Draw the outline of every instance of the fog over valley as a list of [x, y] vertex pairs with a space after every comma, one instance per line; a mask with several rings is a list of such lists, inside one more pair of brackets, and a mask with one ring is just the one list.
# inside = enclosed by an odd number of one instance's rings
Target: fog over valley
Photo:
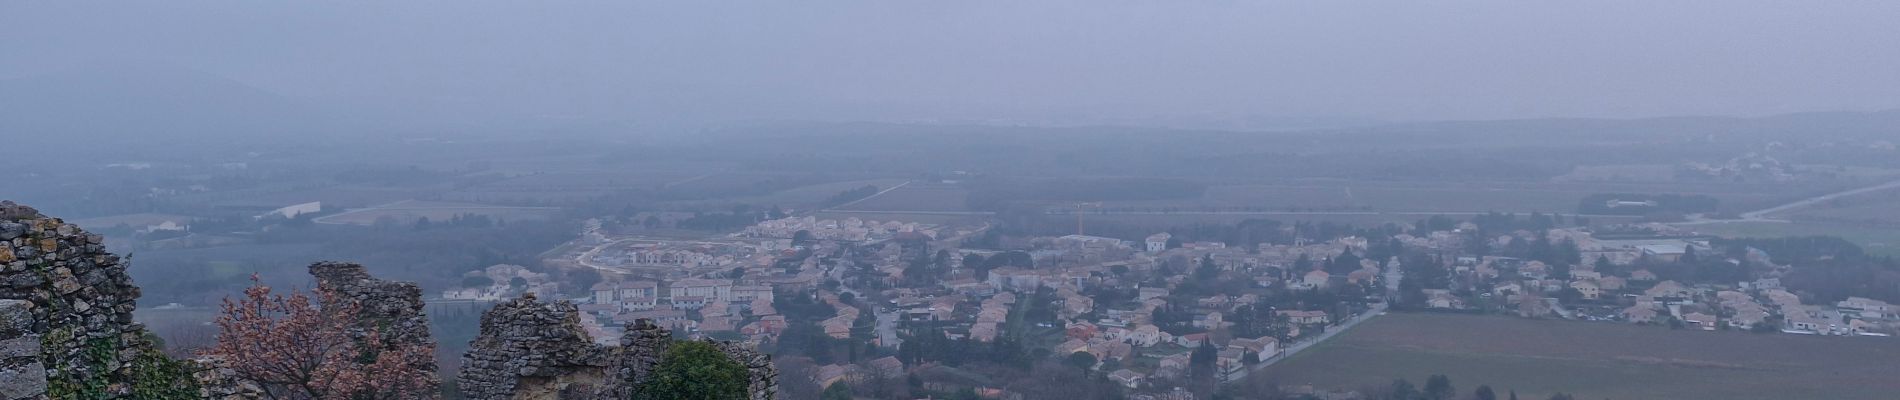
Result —
[[1900, 395], [1889, 369], [1900, 350], [1900, 97], [1900, 4], [1886, 2], [1678, 1], [1521, 2], [1091, 1], [626, 1], [0, 2], [0, 399], [1002, 399], [1276, 400], [1891, 399]]

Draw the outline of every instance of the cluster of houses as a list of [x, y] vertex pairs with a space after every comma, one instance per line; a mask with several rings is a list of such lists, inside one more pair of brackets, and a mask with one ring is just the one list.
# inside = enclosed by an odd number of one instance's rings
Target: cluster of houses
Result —
[[[1556, 267], [1537, 261], [1495, 256], [1458, 256], [1448, 268], [1455, 278], [1452, 288], [1425, 289], [1427, 308], [1468, 309], [1483, 304], [1513, 310], [1524, 316], [1616, 321], [1643, 324], [1676, 324], [1701, 330], [1778, 328], [1787, 333], [1838, 335], [1885, 336], [1895, 331], [1897, 314], [1885, 302], [1857, 297], [1833, 305], [1803, 304], [1799, 296], [1782, 288], [1778, 278], [1766, 278], [1734, 284], [1688, 284], [1660, 279], [1657, 274], [1639, 267], [1646, 262], [1671, 263], [1697, 252], [1707, 253], [1710, 246], [1706, 241], [1665, 237], [1644, 239], [1600, 240], [1579, 229], [1557, 229], [1546, 232], [1548, 240], [1578, 243], [1584, 262], [1559, 274]], [[1725, 262], [1736, 268], [1769, 262], [1769, 257], [1757, 249]], [[1493, 246], [1505, 246], [1516, 240], [1527, 240], [1535, 234], [1521, 231], [1493, 239]], [[1597, 270], [1597, 260], [1607, 261], [1612, 265], [1637, 269], [1611, 275]], [[1593, 315], [1587, 309], [1606, 304], [1617, 305], [1614, 313]], [[1557, 294], [1570, 291], [1578, 302], [1564, 305]]]
[[[895, 310], [906, 319], [938, 321], [943, 335], [985, 342], [995, 340], [1024, 295], [1045, 289], [1054, 294], [1051, 307], [1062, 324], [1065, 339], [1053, 349], [1054, 354], [1089, 353], [1104, 365], [1111, 360], [1130, 367], [1102, 372], [1115, 382], [1131, 388], [1143, 388], [1154, 378], [1179, 378], [1186, 373], [1192, 351], [1206, 343], [1219, 349], [1215, 364], [1222, 373], [1232, 373], [1257, 360], [1274, 357], [1282, 351], [1279, 337], [1232, 338], [1206, 333], [1233, 326], [1227, 318], [1240, 307], [1257, 303], [1257, 296], [1245, 293], [1212, 295], [1172, 308], [1189, 310], [1196, 333], [1175, 336], [1154, 323], [1156, 310], [1170, 306], [1171, 286], [1187, 279], [1183, 273], [1163, 278], [1170, 286], [1148, 286], [1120, 280], [1122, 275], [1158, 273], [1164, 264], [1210, 260], [1226, 273], [1249, 274], [1261, 286], [1283, 285], [1294, 289], [1316, 289], [1332, 285], [1368, 283], [1380, 276], [1378, 263], [1369, 261], [1347, 276], [1333, 277], [1322, 271], [1295, 274], [1286, 267], [1301, 259], [1326, 259], [1347, 251], [1363, 251], [1367, 241], [1357, 238], [1291, 245], [1262, 245], [1253, 250], [1232, 248], [1216, 242], [1172, 243], [1168, 234], [1157, 234], [1142, 242], [1078, 235], [1028, 240], [1036, 268], [1004, 267], [989, 270], [984, 280], [965, 275], [970, 268], [952, 268], [957, 271], [933, 288], [901, 288], [885, 290]], [[1332, 315], [1322, 311], [1277, 310], [1296, 337], [1301, 326], [1314, 327], [1333, 323]], [[1083, 293], [1094, 288], [1136, 286], [1133, 302], [1122, 305], [1101, 305]], [[901, 267], [878, 269], [894, 276], [901, 276]], [[959, 250], [959, 254], [997, 255], [993, 252]], [[1154, 363], [1135, 363], [1137, 357], [1155, 359]], [[894, 265], [898, 257], [887, 258]]]
[[444, 290], [441, 295], [443, 299], [454, 300], [496, 301], [521, 295], [527, 293], [553, 297], [562, 292], [563, 283], [551, 280], [548, 274], [531, 271], [523, 266], [508, 264], [497, 264], [489, 267], [464, 274], [464, 278], [482, 278], [470, 280], [488, 284]]
[[598, 283], [591, 288], [592, 295], [578, 309], [594, 318], [585, 318], [584, 323], [591, 329], [600, 331], [596, 338], [619, 337], [614, 332], [625, 325], [639, 319], [649, 319], [662, 326], [678, 331], [699, 333], [734, 332], [745, 336], [762, 338], [780, 333], [786, 326], [786, 319], [773, 308], [774, 292], [770, 286], [740, 284], [728, 279], [683, 279], [665, 282], [643, 281], [634, 280]]
[[809, 233], [814, 239], [859, 242], [886, 239], [906, 233], [920, 234], [930, 238], [937, 237], [939, 229], [935, 226], [913, 222], [862, 220], [854, 217], [841, 220], [821, 219], [808, 216], [763, 221], [745, 229], [739, 234], [748, 237], [783, 238], [791, 238], [801, 231]]
[[589, 260], [592, 264], [613, 267], [638, 266], [730, 267], [770, 258], [771, 241], [756, 245], [745, 243], [721, 243], [648, 241], [623, 243], [603, 247], [592, 253]]

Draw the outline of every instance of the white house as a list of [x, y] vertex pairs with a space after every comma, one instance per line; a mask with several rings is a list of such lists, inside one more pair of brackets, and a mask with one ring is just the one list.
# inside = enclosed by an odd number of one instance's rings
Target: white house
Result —
[[1163, 232], [1152, 235], [1146, 238], [1146, 251], [1152, 253], [1158, 253], [1167, 250], [1168, 243], [1172, 237], [1171, 234]]

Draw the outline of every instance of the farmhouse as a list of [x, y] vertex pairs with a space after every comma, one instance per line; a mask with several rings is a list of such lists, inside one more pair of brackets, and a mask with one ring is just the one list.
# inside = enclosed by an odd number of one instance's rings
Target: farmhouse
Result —
[[1317, 289], [1326, 287], [1331, 276], [1330, 274], [1322, 270], [1314, 270], [1305, 274], [1298, 285], [1300, 289]]
[[1291, 322], [1297, 324], [1309, 325], [1314, 324], [1324, 324], [1329, 323], [1330, 319], [1326, 313], [1322, 311], [1305, 311], [1283, 310], [1275, 312], [1279, 315], [1286, 318]]
[[1109, 378], [1113, 381], [1127, 388], [1134, 389], [1140, 386], [1145, 377], [1140, 373], [1127, 369], [1120, 369], [1109, 374]]
[[1625, 309], [1621, 312], [1621, 316], [1627, 321], [1633, 323], [1653, 323], [1659, 314], [1653, 307], [1639, 304]]
[[1594, 300], [1599, 298], [1601, 293], [1601, 289], [1598, 282], [1594, 280], [1579, 280], [1571, 283], [1570, 287], [1580, 293], [1582, 298], [1588, 300]]
[[1682, 319], [1685, 323], [1698, 325], [1703, 330], [1717, 330], [1717, 317], [1712, 315], [1696, 312], [1683, 314]]
[[1235, 338], [1228, 343], [1228, 348], [1236, 348], [1259, 355], [1263, 358], [1270, 357], [1278, 353], [1278, 340], [1270, 336], [1263, 336], [1255, 339]]
[[1870, 318], [1892, 318], [1900, 315], [1900, 309], [1883, 301], [1859, 297], [1851, 297], [1837, 303], [1837, 307], [1846, 312], [1850, 312], [1863, 317]]

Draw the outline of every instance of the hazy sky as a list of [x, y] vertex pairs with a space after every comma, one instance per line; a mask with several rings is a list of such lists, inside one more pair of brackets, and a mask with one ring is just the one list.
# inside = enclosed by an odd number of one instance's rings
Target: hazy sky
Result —
[[52, 73], [91, 63], [167, 66], [203, 71], [278, 93], [320, 101], [457, 115], [609, 120], [685, 115], [696, 118], [919, 119], [1079, 122], [1258, 117], [1360, 117], [1390, 120], [1483, 119], [1558, 116], [1761, 115], [1789, 112], [1900, 109], [1900, 2], [1888, 1], [1162, 1], [909, 1], [893, 0], [653, 1], [83, 2], [0, 0], [0, 77]]

